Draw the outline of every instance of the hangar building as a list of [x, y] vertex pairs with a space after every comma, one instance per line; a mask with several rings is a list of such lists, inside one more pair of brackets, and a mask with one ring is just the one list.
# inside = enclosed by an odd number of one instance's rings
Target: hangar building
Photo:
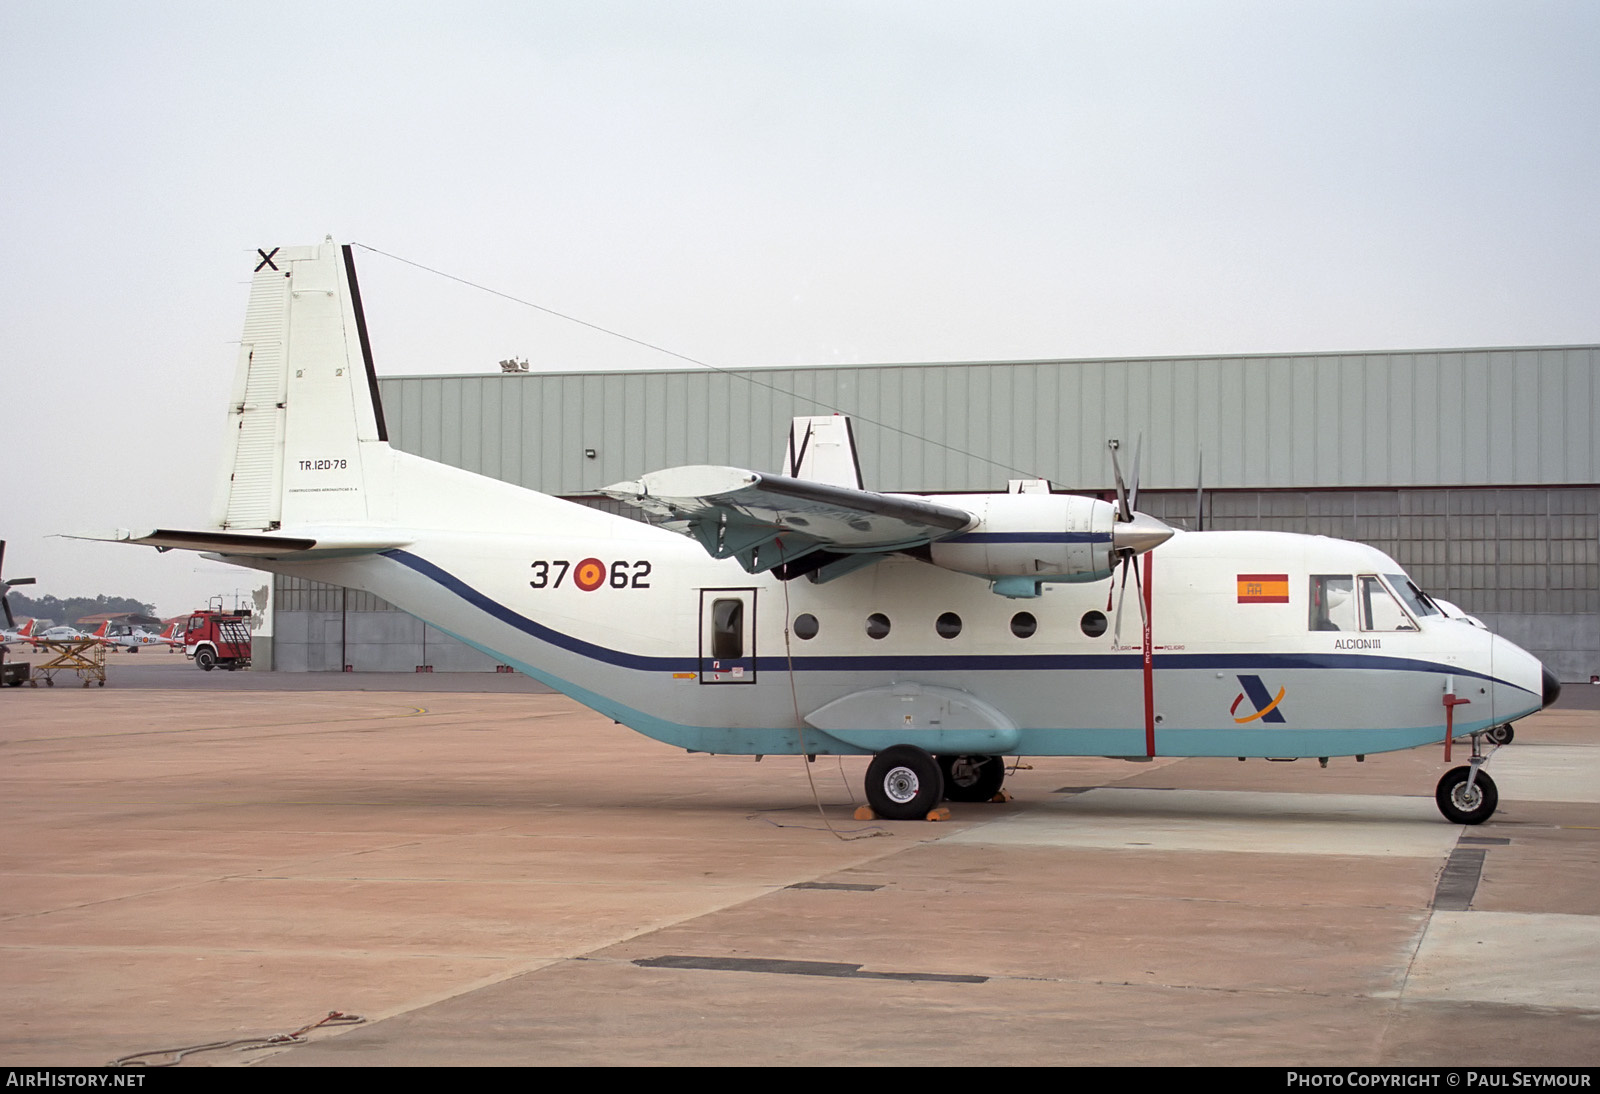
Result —
[[[1194, 527], [1200, 479], [1207, 529], [1257, 528], [1325, 535], [1370, 543], [1396, 558], [1423, 588], [1452, 601], [1545, 662], [1566, 683], [1600, 675], [1600, 345], [1515, 348], [700, 370], [414, 376], [379, 381], [391, 442], [400, 449], [554, 495], [638, 514], [594, 494], [601, 487], [665, 467], [701, 462], [777, 470], [791, 417], [840, 410], [851, 414], [865, 484], [877, 491], [927, 493], [1005, 490], [1008, 478], [1048, 478], [1058, 491], [1104, 494], [1114, 483], [1105, 440], [1119, 437], [1128, 453], [1142, 434], [1141, 510], [1181, 527]], [[370, 595], [279, 576], [257, 647], [257, 666], [289, 671], [493, 671], [492, 660]]]

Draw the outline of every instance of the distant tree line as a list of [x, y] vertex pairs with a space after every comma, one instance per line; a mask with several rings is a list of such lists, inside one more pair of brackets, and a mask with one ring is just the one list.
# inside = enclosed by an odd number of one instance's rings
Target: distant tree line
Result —
[[123, 597], [70, 597], [65, 599], [49, 596], [34, 599], [12, 590], [8, 598], [13, 614], [20, 620], [25, 617], [55, 620], [59, 623], [71, 623], [86, 616], [128, 613], [152, 617], [157, 613], [154, 605]]

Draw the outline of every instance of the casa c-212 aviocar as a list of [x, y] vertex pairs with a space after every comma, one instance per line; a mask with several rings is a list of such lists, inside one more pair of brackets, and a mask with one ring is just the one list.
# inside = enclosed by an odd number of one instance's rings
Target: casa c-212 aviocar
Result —
[[[1007, 756], [1214, 756], [1278, 758], [1360, 756], [1471, 737], [1472, 761], [1445, 772], [1435, 795], [1445, 817], [1467, 825], [1488, 819], [1498, 800], [1479, 743], [1553, 701], [1560, 686], [1536, 658], [1429, 597], [1385, 553], [1358, 543], [1278, 532], [1180, 531], [1135, 510], [1127, 490], [1114, 502], [1051, 491], [1044, 481], [1018, 480], [1004, 493], [921, 496], [870, 492], [862, 484], [846, 417], [796, 418], [781, 474], [709, 465], [658, 470], [604, 492], [650, 511], [662, 524], [629, 519], [400, 452], [388, 443], [350, 246], [332, 243], [258, 251], [232, 395], [213, 526], [119, 531], [90, 537], [206, 552], [229, 562], [369, 592], [641, 733], [695, 753], [872, 755], [864, 788], [873, 811], [887, 819], [921, 818], [943, 800], [986, 801], [1000, 793]], [[1107, 595], [1119, 572], [1136, 587], [1126, 627]]]

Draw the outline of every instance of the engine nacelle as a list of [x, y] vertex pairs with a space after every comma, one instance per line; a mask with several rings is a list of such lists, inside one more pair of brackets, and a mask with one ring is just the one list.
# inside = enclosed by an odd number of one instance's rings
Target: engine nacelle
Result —
[[968, 510], [980, 520], [971, 530], [930, 544], [931, 561], [939, 567], [993, 579], [996, 592], [1009, 596], [1036, 596], [1039, 582], [1083, 582], [1109, 578], [1115, 561], [1116, 506], [1093, 498], [1068, 494], [1013, 493], [941, 496], [939, 501]]

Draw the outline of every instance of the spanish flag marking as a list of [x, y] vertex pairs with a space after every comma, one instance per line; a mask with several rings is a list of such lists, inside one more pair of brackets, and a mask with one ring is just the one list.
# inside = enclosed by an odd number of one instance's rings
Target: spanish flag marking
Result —
[[1239, 574], [1237, 578], [1237, 602], [1242, 604], [1249, 603], [1289, 603], [1289, 587], [1287, 574]]

